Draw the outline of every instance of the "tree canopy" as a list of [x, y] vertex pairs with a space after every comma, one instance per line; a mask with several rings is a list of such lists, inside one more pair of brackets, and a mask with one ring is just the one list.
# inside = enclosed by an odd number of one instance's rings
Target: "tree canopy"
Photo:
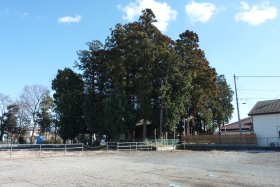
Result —
[[[143, 139], [146, 139], [146, 126], [149, 121], [155, 129], [163, 128], [164, 131], [170, 132], [175, 130], [181, 118], [191, 119], [192, 123], [189, 127], [191, 133], [209, 130], [229, 120], [233, 110], [231, 103], [232, 99], [232, 92], [223, 75], [218, 75], [215, 68], [211, 67], [202, 49], [199, 48], [199, 38], [197, 34], [188, 30], [179, 35], [179, 39], [173, 40], [159, 31], [152, 23], [156, 22], [156, 17], [150, 9], [144, 9], [138, 21], [125, 24], [117, 24], [104, 43], [97, 40], [87, 43], [88, 49], [78, 51], [78, 60], [74, 65], [81, 72], [81, 76], [69, 69], [59, 70], [57, 75], [51, 87], [55, 90], [54, 99], [60, 118], [60, 132], [64, 138], [73, 138], [81, 130], [73, 123], [83, 123], [82, 117], [91, 133], [105, 134], [116, 139], [120, 133], [131, 134], [135, 131], [137, 122], [143, 121]], [[64, 126], [63, 123], [71, 124], [74, 126]]]
[[65, 68], [64, 70], [58, 70], [57, 76], [52, 82], [52, 89], [55, 90], [54, 98], [54, 102], [56, 105], [56, 111], [58, 115], [59, 120], [58, 125], [59, 129], [59, 133], [65, 144], [67, 139], [73, 140], [78, 134], [85, 130], [83, 111], [83, 82], [81, 76], [69, 68]]

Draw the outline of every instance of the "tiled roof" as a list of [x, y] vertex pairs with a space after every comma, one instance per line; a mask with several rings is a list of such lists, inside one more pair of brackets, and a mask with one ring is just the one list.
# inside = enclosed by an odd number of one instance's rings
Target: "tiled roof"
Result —
[[[252, 128], [252, 121], [251, 117], [248, 117], [240, 120], [241, 122], [241, 126], [242, 130], [251, 130]], [[225, 131], [225, 129], [228, 130], [239, 130], [239, 125], [238, 121], [233, 123], [223, 126], [225, 127], [221, 127], [221, 131]]]
[[278, 100], [273, 100], [261, 101], [257, 102], [253, 108], [251, 110], [248, 115], [250, 116], [254, 115], [269, 114], [280, 113], [280, 99], [276, 99]]

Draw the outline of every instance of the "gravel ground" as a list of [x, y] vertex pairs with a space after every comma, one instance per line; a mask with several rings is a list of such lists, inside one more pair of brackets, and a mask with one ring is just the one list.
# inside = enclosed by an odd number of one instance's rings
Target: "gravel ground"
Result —
[[213, 151], [205, 152], [199, 151], [195, 152], [191, 151], [158, 151], [156, 152], [135, 152], [131, 153], [119, 152], [81, 152], [63, 153], [47, 152], [39, 154], [38, 152], [17, 152], [12, 154], [10, 159], [9, 152], [0, 152], [0, 186], [87, 186], [117, 187], [121, 186], [154, 186], [166, 187], [175, 186], [181, 187], [190, 186], [280, 186], [280, 152], [266, 152], [262, 153], [250, 152], [235, 152]]

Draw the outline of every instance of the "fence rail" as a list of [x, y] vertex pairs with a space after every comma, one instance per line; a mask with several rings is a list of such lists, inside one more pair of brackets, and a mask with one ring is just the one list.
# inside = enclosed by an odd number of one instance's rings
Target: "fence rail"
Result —
[[153, 146], [151, 144], [144, 142], [108, 142], [107, 145], [107, 150], [111, 150], [124, 151], [151, 151], [153, 150]]
[[63, 152], [72, 151], [80, 151], [84, 150], [84, 145], [80, 143], [78, 144], [1, 144], [0, 147], [0, 151], [23, 151], [21, 150], [30, 151], [65, 151]]

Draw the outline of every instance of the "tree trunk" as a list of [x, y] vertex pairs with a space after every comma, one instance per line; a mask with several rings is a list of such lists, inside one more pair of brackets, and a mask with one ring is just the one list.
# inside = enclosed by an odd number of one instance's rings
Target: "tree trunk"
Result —
[[146, 121], [147, 120], [143, 119], [143, 140], [144, 142], [147, 138], [147, 134]]
[[190, 136], [190, 129], [189, 126], [190, 128], [189, 124], [190, 120], [188, 119], [187, 118], [186, 128], [187, 132], [186, 130], [186, 136]]
[[55, 127], [55, 137], [54, 142], [57, 143], [57, 127]]
[[33, 144], [33, 139], [35, 128], [35, 123], [32, 129], [32, 134], [30, 140], [30, 144]]
[[0, 139], [1, 143], [3, 141], [4, 129], [4, 125], [2, 121], [2, 117], [0, 122], [1, 124], [1, 132], [0, 137], [1, 141]]
[[56, 113], [55, 120], [55, 141], [54, 139], [55, 143], [57, 143], [57, 130], [58, 122], [57, 115]]
[[159, 132], [160, 136], [160, 139], [164, 138], [162, 136], [162, 132], [163, 118], [163, 105], [161, 102], [160, 107], [160, 134]]
[[34, 125], [33, 125], [31, 139], [30, 140], [30, 144], [33, 144], [33, 138], [36, 125], [35, 115], [34, 112], [32, 116]]

